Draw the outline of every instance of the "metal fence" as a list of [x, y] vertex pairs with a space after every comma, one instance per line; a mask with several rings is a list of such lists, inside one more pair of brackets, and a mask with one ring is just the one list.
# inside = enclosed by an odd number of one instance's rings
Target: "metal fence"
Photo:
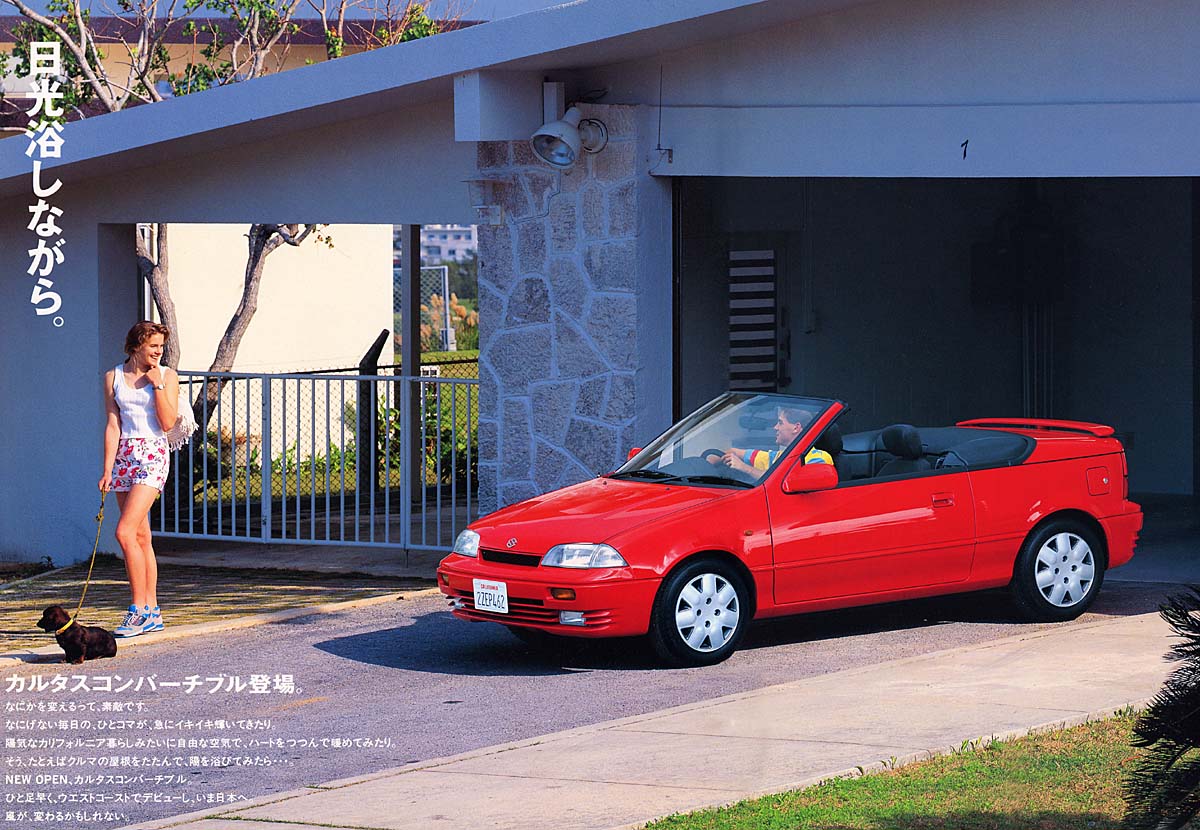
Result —
[[[159, 535], [266, 543], [355, 545], [437, 550], [449, 548], [458, 532], [477, 516], [478, 380], [474, 377], [388, 375], [362, 375], [343, 371], [278, 374], [180, 372], [180, 406], [198, 402], [197, 421], [202, 425], [189, 444], [173, 454], [171, 475], [151, 514], [152, 526]], [[478, 374], [469, 367], [458, 367], [461, 374]]]
[[[423, 362], [420, 367], [420, 373], [422, 378], [434, 377], [476, 379], [478, 375], [478, 357], [456, 358], [437, 359], [432, 362]], [[400, 364], [378, 366], [378, 373], [382, 375], [391, 375], [400, 370]], [[344, 371], [348, 372], [354, 370], [347, 369], [343, 370], [330, 370], [340, 372]]]

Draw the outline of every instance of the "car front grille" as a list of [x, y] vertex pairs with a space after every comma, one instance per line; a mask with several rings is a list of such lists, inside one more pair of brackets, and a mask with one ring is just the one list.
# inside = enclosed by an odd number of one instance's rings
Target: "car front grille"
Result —
[[537, 554], [518, 553], [486, 549], [480, 550], [480, 556], [484, 561], [530, 567], [537, 567], [540, 563], [542, 557]]

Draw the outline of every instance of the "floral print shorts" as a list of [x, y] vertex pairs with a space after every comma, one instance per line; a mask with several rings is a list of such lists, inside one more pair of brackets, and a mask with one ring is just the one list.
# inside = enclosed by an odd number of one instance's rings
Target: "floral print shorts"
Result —
[[159, 438], [120, 438], [111, 479], [111, 489], [115, 492], [129, 492], [134, 484], [139, 484], [151, 486], [162, 492], [169, 469], [169, 457], [168, 442], [164, 436]]

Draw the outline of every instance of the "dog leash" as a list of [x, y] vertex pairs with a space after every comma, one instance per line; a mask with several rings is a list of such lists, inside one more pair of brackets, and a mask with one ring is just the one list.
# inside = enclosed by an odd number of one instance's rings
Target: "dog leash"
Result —
[[98, 548], [102, 525], [107, 492], [103, 490], [99, 510], [96, 516], [97, 530], [87, 576], [76, 612], [67, 623], [55, 631], [56, 635], [60, 634], [74, 624], [83, 604], [90, 581]]

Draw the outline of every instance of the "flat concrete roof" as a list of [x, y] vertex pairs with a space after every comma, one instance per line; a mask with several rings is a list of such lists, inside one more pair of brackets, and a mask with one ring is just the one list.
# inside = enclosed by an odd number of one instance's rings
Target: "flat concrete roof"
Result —
[[[186, 158], [188, 154], [277, 137], [293, 130], [309, 128], [452, 96], [454, 75], [484, 69], [553, 71], [602, 66], [671, 51], [858, 4], [865, 0], [577, 0], [566, 4], [190, 95], [70, 123], [65, 130], [64, 158], [43, 160], [44, 175], [51, 170], [65, 182], [112, 174], [126, 168]], [[25, 152], [27, 142], [16, 138], [0, 142], [0, 197], [28, 192], [31, 163]]]

